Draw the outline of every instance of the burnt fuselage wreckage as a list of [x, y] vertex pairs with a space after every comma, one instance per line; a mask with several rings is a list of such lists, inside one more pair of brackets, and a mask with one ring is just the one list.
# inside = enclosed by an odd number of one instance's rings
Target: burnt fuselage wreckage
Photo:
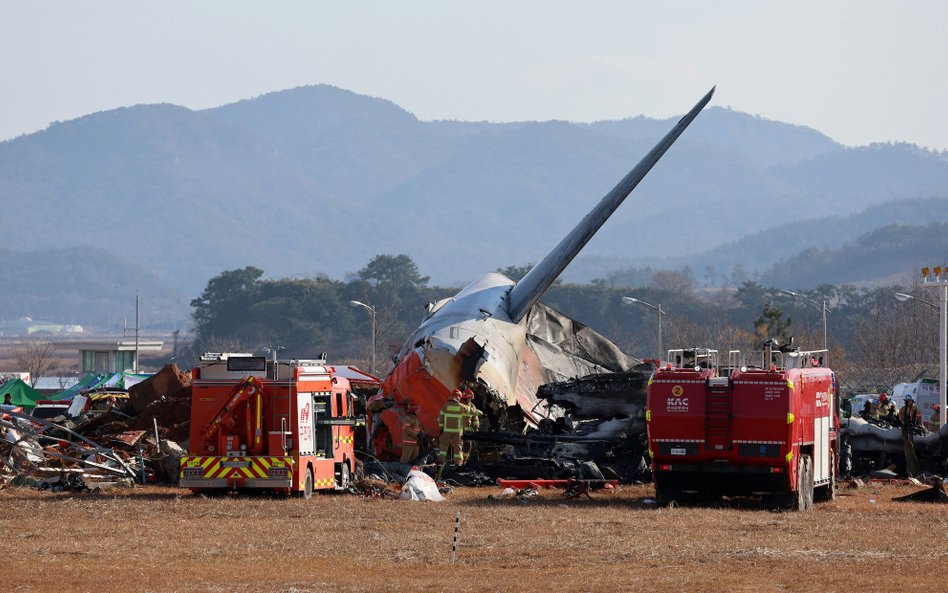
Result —
[[[425, 318], [396, 355], [396, 366], [384, 380], [380, 392], [369, 403], [371, 444], [377, 458], [392, 459], [401, 453], [401, 430], [408, 407], [412, 406], [423, 429], [422, 438], [434, 439], [439, 432], [438, 413], [454, 389], [470, 388], [474, 393], [474, 405], [486, 415], [482, 430], [511, 433], [508, 438], [532, 438], [527, 450], [547, 437], [562, 451], [573, 438], [586, 440], [585, 446], [590, 446], [598, 431], [581, 432], [586, 428], [580, 407], [570, 412], [568, 402], [557, 395], [539, 396], [541, 386], [573, 380], [598, 382], [606, 380], [586, 376], [603, 373], [633, 373], [639, 361], [622, 353], [614, 344], [585, 327], [541, 304], [539, 299], [703, 109], [713, 96], [713, 88], [667, 133], [611, 191], [604, 196], [546, 256], [517, 283], [500, 273], [488, 273], [472, 282], [453, 297], [429, 305]], [[617, 419], [618, 424], [632, 424], [631, 416]], [[549, 398], [562, 399], [562, 405], [549, 405]], [[466, 434], [469, 440], [482, 437]]]
[[536, 428], [529, 428], [523, 433], [475, 433], [467, 437], [478, 443], [478, 460], [496, 460], [484, 467], [482, 471], [504, 477], [532, 477], [551, 479], [573, 477], [583, 479], [617, 479], [624, 482], [647, 481], [650, 477], [647, 453], [645, 416], [646, 390], [649, 378], [656, 367], [650, 363], [643, 363], [628, 371], [592, 374], [582, 377], [541, 385], [537, 392], [538, 405], [545, 407], [545, 415]]

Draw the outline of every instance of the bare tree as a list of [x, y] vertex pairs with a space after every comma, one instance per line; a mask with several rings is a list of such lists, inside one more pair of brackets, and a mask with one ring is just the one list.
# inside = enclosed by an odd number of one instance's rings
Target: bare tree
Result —
[[203, 352], [252, 352], [258, 349], [258, 347], [252, 346], [249, 341], [240, 336], [227, 335], [229, 336], [210, 336], [203, 344]]
[[858, 321], [852, 347], [852, 361], [858, 365], [891, 368], [911, 362], [929, 362], [936, 364], [938, 357], [934, 347], [937, 342], [937, 316], [918, 307], [902, 306], [894, 301], [879, 303]]
[[31, 340], [17, 347], [13, 353], [18, 368], [30, 373], [30, 385], [34, 388], [38, 380], [53, 368], [58, 366], [63, 362], [54, 356], [55, 351], [52, 340], [36, 341]]
[[666, 324], [666, 344], [669, 349], [699, 347], [718, 349], [723, 355], [729, 350], [735, 349], [745, 352], [755, 349], [757, 339], [752, 333], [733, 326], [716, 318], [701, 322], [697, 322], [686, 317], [672, 317]]
[[682, 271], [670, 270], [660, 270], [654, 273], [652, 279], [652, 285], [663, 291], [676, 294], [689, 294], [693, 292], [695, 284], [694, 276], [690, 269], [688, 268]]

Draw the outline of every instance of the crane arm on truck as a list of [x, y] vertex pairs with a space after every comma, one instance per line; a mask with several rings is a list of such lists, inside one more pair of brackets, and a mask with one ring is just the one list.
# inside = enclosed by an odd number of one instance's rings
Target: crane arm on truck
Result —
[[233, 428], [236, 424], [235, 415], [242, 405], [246, 405], [248, 409], [246, 414], [248, 425], [251, 421], [250, 408], [256, 407], [253, 431], [255, 438], [251, 445], [255, 450], [259, 444], [262, 427], [261, 412], [263, 408], [263, 401], [264, 391], [261, 384], [255, 377], [251, 376], [237, 384], [226, 402], [201, 431], [202, 439], [210, 450], [214, 450], [214, 442], [222, 427]]

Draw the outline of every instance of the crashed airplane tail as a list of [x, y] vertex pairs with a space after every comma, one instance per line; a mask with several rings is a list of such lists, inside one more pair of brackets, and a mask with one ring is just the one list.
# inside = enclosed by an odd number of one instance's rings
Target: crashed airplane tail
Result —
[[[418, 405], [417, 416], [429, 438], [438, 435], [438, 412], [454, 388], [469, 387], [475, 392], [474, 404], [487, 414], [488, 427], [512, 430], [519, 423], [535, 424], [543, 415], [537, 412], [536, 388], [542, 383], [569, 378], [568, 369], [576, 369], [585, 375], [600, 368], [625, 372], [637, 361], [617, 354], [619, 348], [603, 346], [574, 353], [560, 346], [567, 342], [599, 342], [579, 324], [566, 323], [540, 307], [537, 301], [707, 104], [714, 93], [713, 87], [597, 205], [518, 284], [499, 273], [486, 273], [453, 297], [430, 305], [425, 319], [408, 339], [396, 358], [396, 368], [385, 378], [381, 391], [369, 403], [372, 440], [378, 454], [397, 455], [401, 449], [401, 423], [409, 402]], [[553, 338], [569, 325], [572, 337], [564, 342]]]
[[521, 279], [508, 294], [508, 309], [511, 321], [517, 323], [526, 315], [530, 308], [552, 284], [586, 244], [671, 146], [711, 99], [716, 87], [713, 87], [665, 136], [582, 220], [562, 241]]

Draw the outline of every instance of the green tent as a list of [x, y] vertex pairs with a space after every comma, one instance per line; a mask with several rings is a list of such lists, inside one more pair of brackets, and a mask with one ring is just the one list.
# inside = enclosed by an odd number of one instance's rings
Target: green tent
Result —
[[42, 394], [31, 387], [26, 383], [19, 379], [6, 381], [0, 388], [0, 404], [6, 400], [7, 393], [12, 396], [12, 404], [31, 409], [36, 406], [36, 400], [48, 399]]
[[76, 384], [66, 390], [47, 397], [51, 400], [57, 400], [68, 401], [72, 399], [83, 391], [89, 390], [106, 388], [113, 389], [127, 389], [136, 384], [152, 376], [151, 374], [135, 374], [131, 373], [117, 372], [118, 373], [95, 374], [87, 374]]
[[71, 400], [83, 390], [90, 389], [103, 380], [103, 375], [91, 374], [87, 374], [74, 385], [61, 392], [49, 396], [49, 400]]

